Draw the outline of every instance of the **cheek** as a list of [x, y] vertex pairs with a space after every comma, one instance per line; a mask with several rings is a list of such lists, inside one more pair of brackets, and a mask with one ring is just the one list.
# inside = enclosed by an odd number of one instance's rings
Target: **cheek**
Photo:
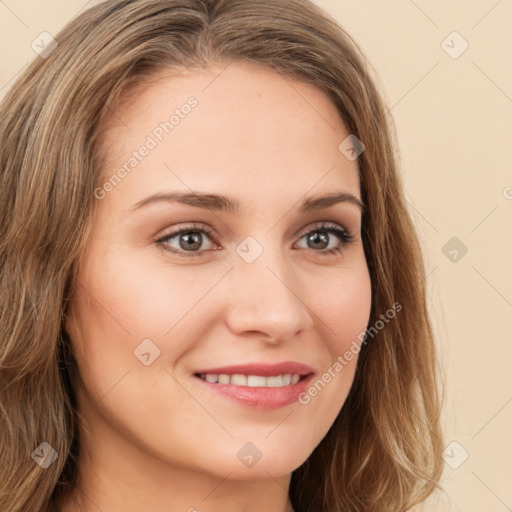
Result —
[[224, 267], [212, 266], [206, 267], [191, 265], [166, 265], [165, 260], [159, 260], [126, 251], [108, 256], [102, 260], [101, 267], [91, 268], [87, 278], [92, 295], [98, 298], [104, 311], [98, 311], [102, 317], [107, 312], [111, 318], [106, 318], [106, 323], [117, 321], [124, 329], [124, 333], [129, 332], [133, 340], [149, 338], [163, 340], [172, 335], [172, 331], [175, 327], [179, 329], [195, 324], [204, 314], [204, 303], [208, 302], [208, 294], [218, 283], [226, 271]]
[[323, 333], [321, 345], [317, 348], [325, 354], [323, 372], [316, 376], [306, 391], [299, 399], [299, 403], [312, 416], [318, 419], [314, 426], [316, 439], [325, 435], [339, 413], [351, 388], [355, 374], [362, 340], [368, 325], [371, 307], [371, 283], [366, 263], [345, 269], [324, 282], [323, 293], [319, 291], [312, 296]]
[[[90, 253], [90, 258], [85, 258], [79, 276], [79, 282], [70, 309], [67, 331], [72, 339], [77, 360], [87, 389], [97, 399], [109, 390], [127, 371], [131, 372], [130, 379], [140, 379], [134, 387], [133, 398], [140, 393], [140, 399], [145, 390], [158, 388], [157, 383], [152, 381], [156, 374], [174, 366], [175, 362], [194, 345], [194, 341], [204, 336], [205, 310], [209, 305], [209, 300], [202, 300], [221, 278], [223, 269], [201, 273], [193, 266], [173, 269], [153, 262], [143, 261], [127, 253], [113, 251], [101, 255]], [[144, 366], [142, 358], [149, 351], [150, 366]], [[172, 386], [171, 376], [165, 386]]]
[[319, 314], [323, 322], [325, 336], [324, 343], [327, 347], [333, 361], [351, 347], [355, 340], [359, 345], [369, 322], [372, 294], [370, 278], [366, 264], [360, 264], [351, 269], [339, 273], [339, 277], [333, 277], [325, 284], [324, 291], [316, 293], [316, 302]]

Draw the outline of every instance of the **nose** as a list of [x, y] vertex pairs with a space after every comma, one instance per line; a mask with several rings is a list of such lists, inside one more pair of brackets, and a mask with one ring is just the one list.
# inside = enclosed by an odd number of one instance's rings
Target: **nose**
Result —
[[226, 319], [228, 326], [233, 333], [240, 336], [246, 335], [259, 336], [273, 346], [292, 338], [313, 325], [312, 311], [307, 303], [307, 293], [298, 286], [299, 281], [290, 266], [284, 260], [284, 256], [270, 257], [269, 251], [265, 251], [255, 262], [248, 263], [241, 258], [235, 257], [234, 269], [229, 274], [228, 291], [229, 303], [227, 309]]

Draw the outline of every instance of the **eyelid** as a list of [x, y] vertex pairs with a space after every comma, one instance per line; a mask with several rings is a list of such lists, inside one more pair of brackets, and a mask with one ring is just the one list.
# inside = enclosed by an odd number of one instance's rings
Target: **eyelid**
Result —
[[[178, 228], [168, 228], [159, 234], [156, 241], [167, 238], [171, 235], [180, 233], [184, 231], [196, 231], [194, 230], [204, 231], [210, 236], [214, 236], [215, 232], [209, 225], [199, 222], [190, 222]], [[335, 226], [346, 232], [348, 235], [355, 236], [357, 231], [352, 232], [341, 224], [333, 221], [316, 221], [315, 223], [304, 228], [295, 235], [301, 238], [314, 229], [325, 229], [330, 225]]]
[[308, 225], [304, 230], [299, 231], [299, 239], [306, 235], [312, 231], [317, 230], [325, 230], [331, 227], [336, 228], [340, 230], [345, 232], [347, 235], [352, 236], [351, 232], [345, 227], [341, 224], [333, 221], [318, 221], [312, 225]]
[[205, 232], [210, 235], [215, 231], [209, 226], [200, 222], [196, 222], [192, 221], [183, 225], [179, 225], [179, 227], [172, 227], [164, 229], [161, 233], [156, 236], [160, 239], [168, 237], [169, 235], [176, 234], [183, 231], [191, 231], [200, 230]]

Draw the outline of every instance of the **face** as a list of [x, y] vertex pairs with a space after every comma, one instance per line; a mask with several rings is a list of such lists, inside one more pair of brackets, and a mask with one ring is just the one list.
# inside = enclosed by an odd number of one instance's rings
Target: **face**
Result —
[[85, 424], [97, 440], [108, 438], [113, 444], [136, 447], [137, 452], [173, 467], [243, 480], [286, 475], [303, 463], [326, 434], [342, 408], [354, 378], [361, 335], [368, 323], [371, 303], [371, 285], [361, 238], [360, 186], [357, 162], [347, 158], [337, 147], [349, 134], [330, 99], [315, 87], [280, 77], [268, 69], [234, 62], [219, 74], [223, 67], [163, 75], [118, 108], [102, 141], [105, 159], [100, 186], [96, 189], [97, 211], [92, 233], [81, 259], [77, 285], [66, 323], [83, 380], [78, 395]]

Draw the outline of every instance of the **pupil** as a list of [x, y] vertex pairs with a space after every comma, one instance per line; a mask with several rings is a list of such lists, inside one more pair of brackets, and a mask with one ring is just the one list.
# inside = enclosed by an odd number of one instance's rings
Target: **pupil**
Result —
[[194, 246], [192, 248], [190, 245], [187, 247], [183, 247], [183, 244], [179, 244], [185, 249], [198, 249], [201, 245], [200, 235], [198, 233], [190, 232], [188, 233], [183, 234], [181, 240], [185, 240], [185, 244], [190, 244]]
[[324, 246], [321, 248], [325, 248], [328, 244], [328, 242], [326, 234], [324, 233], [323, 232], [321, 236], [318, 232], [310, 236], [309, 240], [315, 242], [313, 243], [317, 243], [323, 239], [323, 242], [325, 242]]

